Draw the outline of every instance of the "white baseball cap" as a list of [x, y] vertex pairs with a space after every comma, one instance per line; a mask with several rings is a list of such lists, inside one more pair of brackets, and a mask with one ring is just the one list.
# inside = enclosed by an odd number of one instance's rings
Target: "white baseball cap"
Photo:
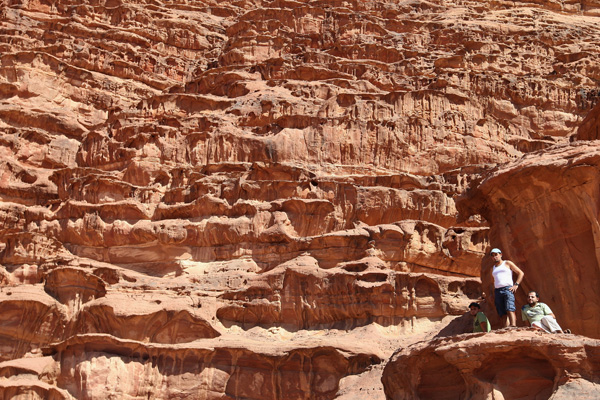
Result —
[[499, 253], [497, 254], [502, 254], [501, 250], [497, 248], [495, 248], [491, 250], [490, 254]]

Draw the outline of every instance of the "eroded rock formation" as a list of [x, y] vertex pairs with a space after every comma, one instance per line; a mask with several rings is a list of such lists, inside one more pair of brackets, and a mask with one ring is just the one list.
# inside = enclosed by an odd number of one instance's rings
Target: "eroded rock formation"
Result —
[[[464, 205], [474, 205], [490, 223], [490, 240], [503, 248], [507, 256], [523, 268], [525, 275], [520, 298], [521, 304], [525, 304], [525, 294], [531, 290], [538, 291], [544, 302], [548, 303], [565, 324], [581, 334], [596, 338], [600, 337], [600, 325], [595, 321], [600, 295], [597, 283], [599, 278], [597, 246], [598, 238], [600, 156], [598, 144], [579, 142], [569, 146], [549, 149], [542, 153], [528, 155], [518, 161], [499, 168], [478, 185]], [[485, 281], [490, 275], [485, 273], [490, 263], [484, 263], [484, 287], [491, 288], [492, 282]], [[574, 314], [573, 307], [579, 309]]]
[[382, 377], [387, 397], [391, 399], [445, 399], [534, 398], [556, 399], [569, 398], [583, 399], [596, 397], [598, 393], [597, 373], [600, 362], [598, 351], [600, 341], [571, 335], [553, 335], [521, 329], [508, 331], [498, 331], [487, 334], [462, 335], [415, 344], [395, 353], [386, 366]]
[[[548, 339], [528, 332], [507, 332], [487, 338], [449, 337], [469, 330], [465, 307], [488, 289], [486, 251], [497, 245], [527, 272], [522, 290], [535, 289], [574, 333], [598, 338], [597, 246], [598, 205], [597, 156], [600, 3], [596, 0], [551, 2], [409, 1], [99, 1], [89, 2], [4, 0], [0, 8], [0, 396], [55, 399], [144, 398], [347, 399], [429, 395], [414, 388], [415, 381], [437, 383], [438, 376], [413, 374], [408, 386], [392, 386], [388, 377], [396, 362], [387, 360], [397, 348], [407, 348], [402, 356], [419, 366], [418, 353], [466, 384], [447, 388], [473, 394], [514, 395], [504, 384], [475, 390], [469, 378], [475, 370], [455, 370], [437, 349], [449, 342], [474, 358], [496, 336], [509, 350], [517, 337], [520, 353], [527, 354], [526, 336], [541, 369], [537, 394], [562, 396], [570, 385], [557, 384], [555, 369], [568, 361], [552, 354], [582, 345], [593, 354], [595, 342], [577, 336], [552, 346]], [[584, 393], [595, 393], [590, 371], [597, 371], [598, 360], [586, 353], [579, 358], [590, 369], [565, 369], [581, 376]], [[508, 352], [496, 351], [494, 375], [511, 374]], [[490, 299], [483, 305], [497, 327]]]

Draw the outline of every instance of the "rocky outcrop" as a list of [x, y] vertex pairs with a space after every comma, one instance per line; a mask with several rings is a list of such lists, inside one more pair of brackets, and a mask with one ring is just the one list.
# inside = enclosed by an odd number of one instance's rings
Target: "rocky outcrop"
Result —
[[0, 310], [2, 317], [0, 350], [0, 362], [22, 357], [27, 354], [41, 354], [41, 348], [55, 341], [63, 336], [68, 318], [66, 309], [62, 307], [53, 299], [37, 287], [20, 287], [10, 288], [2, 287], [0, 293]]
[[382, 379], [387, 399], [424, 399], [428, 398], [445, 399], [531, 398], [560, 399], [564, 398], [585, 399], [597, 397], [600, 392], [597, 381], [597, 375], [600, 364], [598, 356], [599, 341], [570, 335], [543, 333], [520, 329], [496, 331], [492, 333], [464, 335], [418, 343], [396, 352], [385, 367]]
[[[575, 138], [578, 140], [596, 140], [600, 139], [600, 102], [588, 115], [582, 123], [579, 128], [577, 134]], [[600, 92], [596, 92], [596, 97], [600, 96]]]
[[[600, 327], [594, 317], [599, 311], [597, 299], [600, 294], [595, 283], [600, 278], [597, 267], [598, 219], [600, 148], [595, 142], [579, 142], [568, 146], [549, 149], [542, 153], [528, 155], [517, 162], [500, 167], [476, 186], [464, 203], [460, 203], [467, 213], [474, 212], [481, 213], [490, 223], [489, 240], [493, 246], [502, 248], [506, 258], [513, 260], [526, 274], [518, 295], [520, 304], [526, 304], [525, 296], [528, 291], [533, 290], [539, 293], [542, 301], [549, 305], [564, 326], [578, 333], [595, 338], [599, 337]], [[491, 288], [490, 274], [485, 271], [491, 264], [485, 259], [482, 275], [484, 289]]]
[[258, 325], [266, 327], [281, 326], [294, 330], [299, 329], [350, 328], [374, 322], [383, 325], [397, 324], [404, 320], [415, 317], [440, 318], [446, 315], [459, 315], [463, 313], [465, 304], [480, 297], [480, 282], [476, 279], [438, 277], [428, 274], [402, 273], [390, 272], [382, 261], [375, 257], [348, 263], [338, 268], [322, 270], [314, 258], [304, 257], [288, 263], [249, 281], [246, 289], [226, 293], [221, 296], [230, 302], [217, 310], [217, 317], [224, 323], [234, 323], [246, 328]]
[[[537, 289], [567, 328], [596, 339], [598, 330], [590, 316], [597, 314], [595, 239], [598, 212], [595, 170], [600, 4], [597, 0], [552, 2], [526, 1], [218, 1], [14, 1], [0, 6], [0, 315], [0, 397], [55, 398], [155, 397], [308, 399], [385, 397], [380, 374], [395, 349], [469, 331], [466, 306], [488, 290], [486, 253], [496, 245], [527, 271], [522, 290]], [[482, 303], [494, 323], [492, 299]], [[464, 351], [477, 353], [477, 343], [468, 341]], [[452, 377], [456, 372], [435, 360]]]
[[[206, 347], [199, 343], [193, 346], [179, 347], [119, 340], [107, 335], [86, 335], [73, 337], [67, 341], [56, 345], [50, 349], [60, 361], [60, 374], [55, 377], [58, 386], [66, 388], [76, 399], [87, 399], [114, 396], [164, 398], [183, 396], [201, 399], [236, 398], [259, 399], [269, 398], [328, 399], [333, 398], [338, 388], [340, 378], [348, 374], [362, 372], [364, 368], [381, 360], [370, 355], [358, 353], [350, 354], [329, 346], [305, 347], [301, 345], [265, 348], [259, 343], [230, 341], [211, 343]], [[114, 379], [118, 376], [135, 376], [135, 380]]]

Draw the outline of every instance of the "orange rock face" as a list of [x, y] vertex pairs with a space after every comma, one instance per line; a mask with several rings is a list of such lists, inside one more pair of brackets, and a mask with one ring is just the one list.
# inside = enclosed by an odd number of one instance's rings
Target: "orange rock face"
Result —
[[[596, 282], [600, 279], [596, 246], [598, 213], [600, 157], [599, 148], [595, 143], [579, 142], [569, 146], [553, 148], [542, 153], [529, 155], [518, 161], [499, 168], [480, 183], [465, 202], [465, 207], [475, 205], [490, 223], [489, 241], [504, 249], [504, 254], [522, 268], [526, 275], [518, 293], [521, 304], [525, 304], [527, 291], [538, 291], [542, 301], [548, 304], [564, 325], [581, 334], [596, 338], [600, 338], [600, 325], [593, 316], [598, 312], [598, 304], [596, 300], [600, 295]], [[492, 282], [484, 281], [491, 276], [483, 272], [484, 286], [491, 290]], [[485, 259], [483, 271], [490, 267]]]
[[[37, 399], [172, 398], [205, 399], [338, 399], [429, 398], [437, 395], [506, 398], [523, 397], [527, 380], [538, 397], [569, 397], [573, 390], [596, 398], [598, 316], [598, 145], [600, 4], [597, 0], [552, 2], [410, 1], [155, 1], [56, 2], [15, 0], [0, 6], [0, 397]], [[524, 305], [526, 290], [537, 290], [564, 326], [580, 336], [552, 338], [522, 330], [479, 336], [461, 335], [471, 329], [466, 307], [490, 289], [487, 252], [497, 246], [526, 272], [516, 303]], [[495, 328], [499, 325], [490, 297], [482, 304]], [[513, 367], [516, 355], [527, 355], [527, 366]], [[523, 375], [516, 387], [506, 384]]]
[[[499, 331], [487, 334], [464, 335], [418, 343], [396, 352], [385, 367], [382, 378], [387, 397], [393, 399], [425, 399], [429, 398], [450, 399], [467, 398], [471, 399], [506, 398], [564, 398], [585, 399], [597, 397], [598, 392], [595, 381], [598, 362], [598, 348], [600, 341], [569, 335], [552, 335], [522, 329], [509, 331]], [[573, 358], [578, 352], [582, 356]]]

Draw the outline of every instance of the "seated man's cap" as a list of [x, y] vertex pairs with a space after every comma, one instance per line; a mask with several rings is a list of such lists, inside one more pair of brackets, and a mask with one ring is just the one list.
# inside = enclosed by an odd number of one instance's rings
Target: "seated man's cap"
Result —
[[491, 250], [490, 254], [492, 254], [497, 253], [502, 254], [501, 250], [497, 248], [495, 248]]

